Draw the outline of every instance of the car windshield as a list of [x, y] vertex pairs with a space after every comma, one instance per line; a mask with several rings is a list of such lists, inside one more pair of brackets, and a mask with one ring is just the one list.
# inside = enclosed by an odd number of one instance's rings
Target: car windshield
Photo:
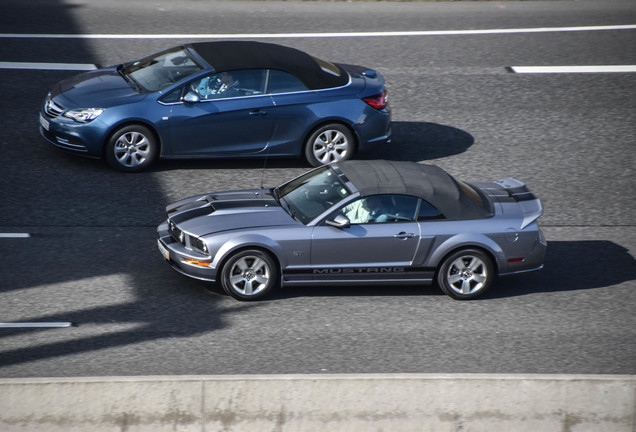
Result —
[[178, 47], [127, 64], [120, 67], [119, 72], [133, 87], [139, 91], [148, 92], [154, 92], [162, 89], [186, 77], [203, 70], [203, 67], [192, 58], [185, 48]]
[[274, 189], [274, 194], [283, 206], [295, 219], [304, 224], [308, 223], [327, 210], [351, 194], [344, 184], [332, 169], [327, 166], [317, 168]]

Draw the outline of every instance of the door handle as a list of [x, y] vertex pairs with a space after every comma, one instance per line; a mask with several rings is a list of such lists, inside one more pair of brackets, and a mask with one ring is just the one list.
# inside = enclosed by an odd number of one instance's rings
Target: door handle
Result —
[[256, 110], [250, 111], [249, 114], [251, 116], [263, 116], [267, 114], [267, 112], [263, 110], [257, 109]]
[[404, 240], [415, 237], [416, 236], [412, 233], [400, 232], [399, 234], [395, 234], [394, 237], [395, 238], [402, 240]]

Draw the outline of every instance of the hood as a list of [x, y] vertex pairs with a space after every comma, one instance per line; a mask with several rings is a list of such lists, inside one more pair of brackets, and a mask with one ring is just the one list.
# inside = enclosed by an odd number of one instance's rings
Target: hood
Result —
[[224, 231], [239, 229], [289, 225], [294, 225], [298, 223], [274, 200], [270, 190], [263, 189], [259, 190], [251, 190], [222, 192], [191, 197], [170, 205], [166, 209], [169, 221], [175, 225], [181, 230], [197, 236], [202, 236]]
[[[97, 108], [107, 108], [121, 104], [133, 102], [144, 97], [132, 88], [117, 71], [116, 67], [110, 67], [80, 74], [58, 83], [51, 92], [51, 97], [53, 98], [61, 96], [73, 105], [77, 107], [88, 108], [92, 107]], [[68, 102], [62, 105], [69, 106]]]

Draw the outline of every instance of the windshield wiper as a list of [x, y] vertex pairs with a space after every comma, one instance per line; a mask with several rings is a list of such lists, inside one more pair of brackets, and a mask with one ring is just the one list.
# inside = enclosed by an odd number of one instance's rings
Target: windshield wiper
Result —
[[296, 216], [296, 212], [292, 209], [284, 198], [280, 197], [279, 202], [280, 203], [282, 208], [295, 220], [301, 223], [303, 222]]
[[124, 71], [124, 66], [120, 66], [117, 70], [120, 75], [133, 89], [139, 93], [143, 93], [144, 89], [130, 76]]

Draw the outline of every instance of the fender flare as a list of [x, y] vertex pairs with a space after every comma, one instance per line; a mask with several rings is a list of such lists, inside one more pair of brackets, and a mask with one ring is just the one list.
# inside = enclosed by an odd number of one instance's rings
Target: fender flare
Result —
[[482, 249], [491, 256], [493, 260], [493, 265], [497, 274], [500, 268], [505, 267], [506, 259], [504, 252], [498, 244], [490, 238], [482, 234], [474, 233], [462, 233], [451, 236], [436, 247], [434, 251], [430, 256], [427, 261], [428, 266], [438, 269], [440, 264], [445, 257], [458, 250], [468, 248]]
[[213, 258], [212, 265], [219, 271], [230, 256], [238, 251], [252, 248], [264, 250], [270, 254], [281, 271], [284, 263], [281, 263], [282, 247], [275, 241], [269, 237], [260, 234], [246, 233], [236, 237], [226, 242], [218, 249]]

